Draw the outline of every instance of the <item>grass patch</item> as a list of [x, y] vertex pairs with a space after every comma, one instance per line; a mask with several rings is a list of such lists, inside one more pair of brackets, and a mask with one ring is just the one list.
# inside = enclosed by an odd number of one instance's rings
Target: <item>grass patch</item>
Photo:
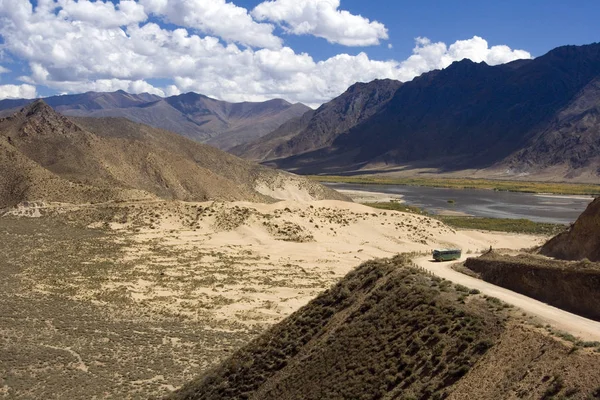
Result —
[[428, 212], [418, 207], [410, 205], [396, 201], [391, 201], [387, 202], [383, 202], [363, 203], [361, 204], [368, 206], [379, 209], [389, 210], [396, 211], [405, 212], [422, 215], [426, 215], [431, 216]]
[[334, 183], [367, 184], [394, 185], [418, 186], [465, 189], [482, 189], [502, 191], [533, 193], [544, 193], [578, 195], [600, 195], [600, 185], [588, 184], [561, 183], [549, 182], [533, 182], [477, 179], [457, 178], [388, 178], [369, 176], [313, 176], [308, 177], [319, 182]]
[[365, 205], [380, 209], [397, 211], [429, 216], [429, 217], [436, 218], [452, 228], [495, 231], [516, 233], [550, 235], [553, 236], [565, 230], [567, 226], [560, 224], [534, 222], [526, 219], [495, 218], [475, 217], [453, 216], [433, 215], [418, 207], [409, 205], [395, 201], [388, 202], [362, 203]]
[[526, 219], [491, 218], [475, 217], [445, 216], [436, 216], [435, 218], [439, 219], [447, 225], [456, 228], [508, 232], [532, 234], [555, 235], [565, 230], [567, 226], [560, 224], [534, 222]]

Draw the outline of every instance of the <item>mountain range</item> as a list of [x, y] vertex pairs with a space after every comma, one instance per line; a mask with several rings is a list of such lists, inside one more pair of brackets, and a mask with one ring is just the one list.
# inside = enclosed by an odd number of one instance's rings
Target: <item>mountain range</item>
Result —
[[[231, 103], [214, 99], [195, 93], [189, 93], [163, 98], [150, 94], [130, 94], [123, 91], [108, 93], [89, 92], [81, 94], [54, 96], [43, 99], [47, 104], [63, 115], [81, 117], [123, 117], [132, 121], [175, 132], [197, 141], [207, 143], [222, 149], [227, 149], [239, 144], [254, 140], [272, 131], [290, 119], [302, 115], [311, 109], [301, 103], [293, 104], [281, 99], [275, 99], [263, 102], [253, 102]], [[17, 99], [0, 101], [0, 116], [9, 116], [34, 100]]]
[[9, 117], [0, 119], [0, 207], [36, 200], [55, 202], [82, 203], [114, 201], [170, 199], [192, 201], [222, 200], [272, 201], [276, 198], [347, 199], [336, 192], [304, 178], [246, 161], [210, 146], [192, 141], [180, 135], [133, 122], [124, 118], [96, 118], [66, 117], [56, 112], [43, 101], [39, 99]]
[[473, 62], [467, 59], [454, 63], [447, 68], [426, 73], [410, 82], [377, 81], [354, 85], [347, 92], [316, 110], [307, 113], [252, 143], [232, 149], [235, 154], [282, 168], [307, 173], [342, 173], [367, 169], [432, 168], [439, 172], [485, 170], [492, 174], [507, 176], [547, 176], [557, 179], [597, 181], [600, 167], [600, 43], [587, 45], [559, 47], [534, 60], [520, 60], [496, 66]]
[[[179, 133], [189, 138], [227, 150], [240, 157], [293, 172], [319, 174], [351, 174], [369, 172], [415, 173], [419, 171], [481, 177], [597, 182], [600, 174], [600, 43], [581, 46], [562, 46], [532, 60], [519, 60], [496, 66], [465, 60], [455, 62], [445, 69], [428, 72], [406, 83], [386, 79], [354, 84], [343, 94], [315, 110], [277, 99], [259, 103], [228, 103], [193, 93], [163, 98], [149, 94], [132, 95], [121, 91], [112, 93], [91, 93], [50, 97], [44, 100], [57, 111], [67, 116], [88, 117], [120, 117]], [[32, 100], [0, 100], [0, 115], [8, 115]]]

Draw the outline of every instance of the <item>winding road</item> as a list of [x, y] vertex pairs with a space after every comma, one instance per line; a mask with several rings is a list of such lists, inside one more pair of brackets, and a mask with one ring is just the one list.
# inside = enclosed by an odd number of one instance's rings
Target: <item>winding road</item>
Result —
[[[458, 284], [466, 286], [473, 289], [477, 289], [483, 294], [498, 298], [504, 302], [517, 307], [528, 313], [538, 317], [558, 330], [567, 332], [583, 340], [592, 341], [600, 341], [600, 322], [588, 319], [568, 312], [515, 292], [469, 276], [456, 271], [450, 267], [455, 263], [444, 263], [436, 262], [429, 257], [422, 257], [412, 260], [418, 265], [424, 268], [437, 276]], [[458, 262], [463, 262], [468, 257], [464, 256]], [[479, 255], [468, 255], [471, 257]]]

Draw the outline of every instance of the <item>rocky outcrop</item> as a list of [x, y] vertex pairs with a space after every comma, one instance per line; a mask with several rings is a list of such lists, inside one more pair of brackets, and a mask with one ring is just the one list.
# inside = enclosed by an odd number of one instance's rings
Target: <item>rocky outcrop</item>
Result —
[[549, 240], [540, 250], [540, 254], [565, 260], [581, 260], [585, 258], [591, 261], [600, 261], [600, 198], [596, 198], [580, 216], [574, 224], [566, 231]]

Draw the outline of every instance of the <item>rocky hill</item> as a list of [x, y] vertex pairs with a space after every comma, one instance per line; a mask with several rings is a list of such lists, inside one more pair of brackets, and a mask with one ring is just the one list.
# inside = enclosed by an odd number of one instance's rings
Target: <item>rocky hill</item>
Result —
[[540, 249], [540, 253], [544, 255], [564, 260], [581, 260], [585, 258], [595, 262], [600, 261], [600, 198], [596, 198], [570, 227], [567, 231], [561, 233], [550, 240]]
[[386, 79], [365, 83], [356, 83], [340, 96], [323, 105], [315, 111], [310, 111], [301, 117], [290, 121], [280, 127], [275, 131], [253, 143], [241, 145], [232, 149], [231, 152], [244, 158], [260, 161], [275, 159], [301, 154], [330, 146], [339, 136], [375, 114], [384, 107], [401, 85], [398, 81]]
[[354, 126], [344, 126], [325, 147], [306, 152], [309, 147], [295, 147], [297, 141], [303, 142], [298, 134], [276, 148], [289, 148], [290, 152], [281, 152], [281, 157], [293, 156], [277, 160], [274, 164], [287, 169], [313, 173], [400, 166], [433, 168], [441, 172], [476, 169], [487, 169], [506, 176], [539, 175], [548, 172], [555, 179], [597, 180], [600, 167], [598, 152], [600, 125], [599, 113], [600, 43], [587, 45], [559, 47], [533, 60], [520, 60], [505, 65], [491, 66], [466, 60], [456, 62], [444, 70], [432, 71], [400, 86], [382, 108]]
[[56, 112], [42, 101], [36, 101], [10, 117], [0, 120], [0, 163], [3, 173], [0, 177], [0, 207], [28, 200], [60, 201], [73, 203], [150, 198], [157, 198], [200, 201], [210, 199], [270, 201], [275, 198], [345, 198], [336, 192], [300, 177], [253, 164], [206, 145], [199, 144], [176, 134], [116, 118], [78, 118], [72, 120]]
[[407, 266], [408, 260], [400, 256], [393, 259], [368, 262], [349, 274], [338, 284], [242, 349], [216, 368], [171, 395], [170, 399], [355, 399], [501, 399], [516, 398], [539, 399], [561, 398], [586, 399], [599, 394], [600, 376], [596, 368], [600, 355], [590, 352], [575, 353], [566, 345], [530, 327], [515, 322], [500, 302], [469, 293], [468, 289], [434, 278]]
[[[227, 149], [239, 144], [255, 140], [272, 131], [290, 119], [304, 115], [310, 108], [300, 103], [292, 104], [280, 99], [276, 99], [264, 102], [254, 102], [232, 103], [217, 100], [195, 93], [190, 93], [164, 98], [149, 94], [130, 94], [123, 91], [108, 93], [89, 92], [83, 94], [55, 96], [44, 99], [46, 103], [65, 116], [92, 117], [123, 117], [132, 121], [175, 132], [197, 141], [207, 142], [216, 147]], [[10, 115], [33, 100], [2, 100], [0, 104], [0, 116]]]

